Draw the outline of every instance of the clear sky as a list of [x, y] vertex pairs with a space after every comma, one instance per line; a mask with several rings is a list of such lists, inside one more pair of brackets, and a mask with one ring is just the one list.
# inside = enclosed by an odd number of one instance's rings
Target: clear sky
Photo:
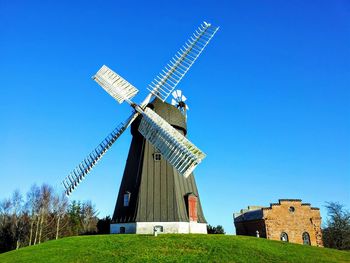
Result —
[[[350, 5], [349, 1], [178, 1], [32, 1], [0, 0], [0, 199], [7, 197], [16, 189], [26, 192], [33, 183], [49, 183], [59, 188], [61, 180], [117, 125], [130, 114], [130, 106], [118, 104], [90, 78], [105, 63], [141, 90], [135, 101], [140, 102], [147, 93], [145, 88], [197, 26], [204, 20], [221, 27], [217, 34], [179, 86], [188, 98], [190, 110], [188, 114], [189, 138], [208, 155], [194, 172], [207, 221], [213, 225], [222, 224], [228, 233], [233, 233], [232, 213], [249, 205], [267, 205], [281, 198], [299, 198], [321, 209], [322, 217], [327, 217], [324, 208], [325, 201], [335, 201], [350, 206], [350, 61]], [[73, 194], [72, 199], [91, 200], [103, 216], [112, 215], [132, 135], [127, 130]]]

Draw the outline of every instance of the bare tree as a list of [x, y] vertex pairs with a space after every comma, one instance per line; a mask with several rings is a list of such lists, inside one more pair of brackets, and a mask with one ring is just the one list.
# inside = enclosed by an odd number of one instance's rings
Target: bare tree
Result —
[[10, 199], [4, 199], [0, 204], [0, 215], [1, 219], [0, 221], [1, 227], [4, 227], [9, 216], [10, 212], [12, 208], [12, 203]]
[[92, 234], [97, 232], [96, 226], [98, 221], [96, 209], [89, 201], [83, 203], [74, 201], [69, 204], [68, 200], [64, 194], [55, 192], [51, 186], [44, 184], [39, 187], [34, 184], [26, 194], [26, 200], [24, 200], [20, 192], [15, 190], [11, 198], [0, 201], [0, 253], [21, 247], [25, 245], [34, 245], [49, 240], [67, 236], [85, 234]]
[[0, 252], [4, 252], [9, 250], [14, 249], [13, 244], [13, 238], [11, 228], [11, 221], [10, 223], [11, 218], [10, 214], [12, 209], [12, 204], [11, 199], [4, 199], [4, 200], [0, 202]]
[[18, 191], [20, 190], [15, 190], [12, 196], [12, 218], [11, 216], [13, 236], [15, 237], [16, 243], [16, 248], [17, 250], [20, 246], [20, 240], [22, 232], [21, 222], [20, 222], [22, 214], [23, 206], [23, 199], [22, 194]]
[[40, 244], [42, 240], [42, 237], [44, 226], [46, 222], [47, 217], [50, 211], [51, 202], [52, 200], [51, 199], [53, 192], [53, 191], [52, 187], [46, 184], [44, 184], [41, 186], [40, 193], [41, 197], [40, 206], [41, 207], [40, 212], [41, 216], [40, 214], [39, 230], [38, 243]]
[[97, 224], [98, 220], [97, 216], [97, 212], [95, 208], [92, 204], [91, 201], [87, 201], [82, 204], [81, 216], [82, 220], [83, 232], [84, 234], [95, 233], [97, 232]]
[[36, 219], [37, 220], [39, 213], [40, 188], [36, 185], [32, 185], [32, 186], [27, 194], [27, 199], [26, 208], [28, 211], [30, 224], [29, 237], [28, 246], [32, 245], [33, 237], [33, 232], [35, 224]]
[[68, 200], [64, 193], [60, 194], [62, 195], [55, 195], [53, 199], [52, 205], [53, 209], [54, 218], [56, 218], [56, 228], [55, 239], [58, 239], [59, 235], [60, 228], [60, 224], [61, 220], [65, 214], [67, 210], [68, 204]]

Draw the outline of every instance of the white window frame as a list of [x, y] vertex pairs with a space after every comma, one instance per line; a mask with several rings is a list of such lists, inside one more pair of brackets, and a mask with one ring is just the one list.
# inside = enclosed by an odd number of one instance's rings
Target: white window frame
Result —
[[153, 155], [154, 161], [161, 161], [162, 157], [162, 154], [158, 152], [155, 152]]

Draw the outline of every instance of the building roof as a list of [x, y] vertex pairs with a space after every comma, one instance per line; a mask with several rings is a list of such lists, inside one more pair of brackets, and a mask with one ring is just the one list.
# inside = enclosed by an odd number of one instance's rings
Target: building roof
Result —
[[[175, 128], [182, 131], [186, 136], [187, 132], [187, 127], [186, 118], [181, 112], [178, 108], [168, 103], [164, 102], [157, 98], [156, 98], [146, 106], [148, 107], [157, 113], [158, 115], [164, 119]], [[141, 115], [132, 125], [131, 127], [131, 131], [133, 135], [138, 132], [137, 130], [141, 119]]]
[[[311, 204], [309, 203], [301, 203], [303, 201], [300, 199], [280, 199], [279, 198], [278, 203], [270, 203], [270, 206], [269, 207], [265, 207], [262, 209], [270, 209], [273, 207], [271, 206], [276, 206], [281, 205], [281, 202], [298, 202], [302, 204], [300, 205], [303, 206], [311, 206]], [[319, 208], [311, 207], [312, 210], [319, 210]]]
[[280, 199], [279, 198], [278, 203], [270, 203], [270, 207], [256, 206], [250, 206], [249, 205], [247, 209], [241, 209], [239, 213], [234, 213], [234, 222], [250, 221], [255, 220], [263, 219], [263, 210], [267, 210], [272, 209], [272, 206], [277, 206], [281, 205], [281, 202], [300, 202], [302, 206], [310, 206], [311, 210], [319, 210], [319, 208], [313, 207], [311, 207], [310, 203], [301, 203], [303, 201], [300, 199]]
[[243, 213], [239, 214], [235, 214], [234, 221], [236, 222], [247, 221], [258, 220], [263, 218], [263, 213], [262, 208], [258, 208], [260, 209], [249, 211], [247, 211]]

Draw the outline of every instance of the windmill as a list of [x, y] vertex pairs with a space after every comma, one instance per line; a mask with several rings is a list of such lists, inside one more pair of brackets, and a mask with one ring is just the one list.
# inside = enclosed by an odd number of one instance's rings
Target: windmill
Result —
[[[132, 107], [132, 113], [125, 121], [120, 124], [80, 163], [62, 182], [67, 196], [71, 194], [106, 152], [130, 125], [133, 137], [125, 170], [117, 200], [116, 208], [112, 219], [116, 224], [111, 226], [111, 231], [118, 233], [147, 233], [155, 227], [154, 222], [173, 221], [179, 223], [190, 218], [205, 222], [200, 206], [197, 202], [198, 194], [192, 173], [195, 168], [206, 157], [202, 151], [186, 138], [186, 122], [178, 114], [179, 110], [167, 103], [165, 101], [175, 88], [202, 52], [219, 28], [203, 22], [180, 50], [175, 55], [148, 87], [150, 92], [139, 105], [132, 100], [139, 90], [104, 64], [92, 78], [119, 103], [127, 102]], [[154, 189], [159, 189], [149, 183], [150, 178], [145, 167], [150, 161], [151, 157], [166, 170], [152, 175], [158, 178], [164, 177], [162, 181], [168, 180], [168, 190], [173, 193], [174, 200], [167, 212], [167, 220], [157, 220], [157, 209], [153, 208], [153, 213], [147, 212], [144, 220], [139, 220], [142, 216], [141, 209], [145, 206], [157, 205], [154, 197], [151, 201], [148, 197], [152, 188], [153, 196], [162, 195]], [[181, 232], [181, 224], [173, 225], [166, 224], [156, 226], [160, 229], [166, 228], [164, 232]], [[177, 97], [173, 94], [180, 110], [183, 105], [186, 113], [185, 97], [181, 95]], [[185, 196], [174, 192], [181, 187], [187, 191]], [[186, 216], [179, 216], [180, 210], [188, 211]], [[200, 209], [200, 215], [193, 212], [194, 206], [196, 211]], [[142, 192], [147, 198], [142, 203]], [[183, 197], [187, 200], [186, 204], [181, 204]], [[112, 231], [115, 226], [119, 227], [117, 231]], [[164, 111], [169, 113], [164, 115]], [[165, 190], [164, 186], [161, 191]]]

